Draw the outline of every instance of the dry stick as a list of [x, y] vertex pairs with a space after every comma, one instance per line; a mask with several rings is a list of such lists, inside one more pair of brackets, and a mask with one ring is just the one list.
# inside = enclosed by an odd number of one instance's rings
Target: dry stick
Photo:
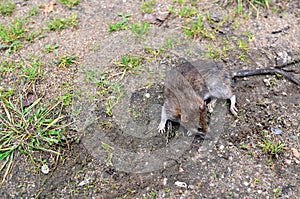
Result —
[[283, 76], [287, 79], [299, 86], [300, 86], [300, 81], [295, 78], [286, 72], [280, 69], [276, 68], [264, 68], [264, 69], [246, 70], [237, 71], [237, 72], [233, 74], [233, 78], [240, 77], [252, 76], [257, 75], [275, 74], [279, 74]]

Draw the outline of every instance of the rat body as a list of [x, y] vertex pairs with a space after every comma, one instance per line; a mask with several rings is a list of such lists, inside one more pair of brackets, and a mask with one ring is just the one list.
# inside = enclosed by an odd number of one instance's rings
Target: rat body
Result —
[[210, 110], [212, 104], [216, 101], [217, 98], [230, 99], [231, 103], [230, 109], [233, 114], [237, 114], [235, 106], [235, 95], [232, 93], [230, 85], [230, 80], [229, 76], [218, 64], [211, 60], [200, 60], [195, 62], [187, 62], [182, 64], [170, 71], [166, 78], [165, 85], [165, 93], [164, 91], [165, 101], [162, 110], [161, 117], [161, 121], [158, 128], [159, 132], [164, 132], [167, 120], [178, 122], [192, 132], [199, 132], [201, 128], [205, 134], [208, 130], [208, 122], [206, 116], [207, 112], [205, 100], [211, 98], [212, 102], [207, 105]]
[[[235, 106], [236, 98], [231, 89], [231, 79], [237, 77], [243, 77], [255, 75], [274, 74], [279, 73], [291, 81], [300, 86], [300, 82], [281, 69], [271, 68], [239, 71], [230, 75], [230, 73], [213, 60], [199, 60], [192, 62], [186, 62], [171, 70], [166, 78], [165, 85], [165, 101], [162, 110], [160, 123], [158, 127], [159, 132], [165, 132], [165, 125], [168, 119], [169, 120], [180, 123], [191, 132], [196, 132], [202, 129], [204, 133], [208, 131], [208, 123], [206, 115], [207, 109], [212, 112], [212, 106], [216, 101], [218, 99], [230, 99], [230, 110], [232, 114], [237, 115], [237, 109]], [[210, 103], [206, 105], [205, 100], [211, 99]]]

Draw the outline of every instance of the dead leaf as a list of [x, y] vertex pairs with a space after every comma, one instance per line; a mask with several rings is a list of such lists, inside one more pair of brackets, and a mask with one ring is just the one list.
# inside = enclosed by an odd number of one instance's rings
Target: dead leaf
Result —
[[24, 97], [22, 100], [22, 104], [23, 108], [25, 108], [29, 106], [35, 102], [37, 98], [37, 96], [32, 93], [28, 93], [25, 99]]
[[43, 13], [46, 14], [51, 12], [55, 9], [56, 5], [56, 3], [54, 2], [49, 3], [51, 4], [44, 4], [44, 8]]
[[294, 148], [291, 148], [292, 151], [294, 156], [297, 158], [299, 158], [300, 156], [300, 154], [298, 150]]

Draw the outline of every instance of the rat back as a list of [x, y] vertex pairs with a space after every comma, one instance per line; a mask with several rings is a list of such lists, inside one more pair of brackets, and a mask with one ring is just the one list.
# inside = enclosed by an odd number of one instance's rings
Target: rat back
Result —
[[180, 122], [184, 127], [190, 131], [199, 133], [199, 129], [202, 128], [205, 133], [208, 128], [207, 120], [206, 115], [206, 106], [199, 92], [203, 88], [203, 83], [201, 76], [197, 70], [189, 63], [185, 63], [170, 71], [166, 79], [165, 84], [165, 101], [164, 106], [167, 117], [171, 120], [176, 122]]
[[[189, 63], [189, 67], [191, 70], [190, 76], [194, 76], [195, 77], [190, 77], [192, 84], [199, 84], [194, 86], [198, 91], [198, 92], [204, 99], [205, 100], [210, 97], [226, 99], [230, 99], [231, 98], [233, 94], [231, 88], [231, 79], [229, 74], [228, 71], [223, 68], [220, 63], [218, 63], [212, 60], [199, 60]], [[181, 67], [185, 67], [183, 66], [178, 66]], [[186, 69], [182, 69], [180, 70], [184, 70]]]

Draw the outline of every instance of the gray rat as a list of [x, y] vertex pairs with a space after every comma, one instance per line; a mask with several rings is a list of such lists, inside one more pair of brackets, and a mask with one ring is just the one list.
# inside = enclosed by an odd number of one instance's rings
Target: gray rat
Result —
[[[212, 107], [218, 98], [221, 99], [230, 99], [230, 110], [232, 114], [237, 115], [237, 108], [235, 107], [236, 97], [233, 93], [231, 87], [231, 79], [237, 77], [242, 77], [255, 75], [272, 74], [278, 73], [282, 75], [299, 86], [300, 82], [281, 69], [275, 68], [270, 68], [250, 70], [245, 70], [236, 72], [231, 75], [230, 73], [213, 60], [204, 59], [191, 62], [186, 62], [171, 70], [166, 78], [165, 85], [165, 91], [164, 95], [165, 99], [161, 114], [161, 120], [158, 129], [161, 133], [165, 132], [165, 125], [168, 119], [169, 120], [180, 123], [191, 132], [198, 132], [202, 129], [204, 133], [208, 131], [208, 123], [206, 115], [207, 109], [212, 112]], [[205, 100], [211, 99], [210, 103], [208, 103], [206, 108]]]

